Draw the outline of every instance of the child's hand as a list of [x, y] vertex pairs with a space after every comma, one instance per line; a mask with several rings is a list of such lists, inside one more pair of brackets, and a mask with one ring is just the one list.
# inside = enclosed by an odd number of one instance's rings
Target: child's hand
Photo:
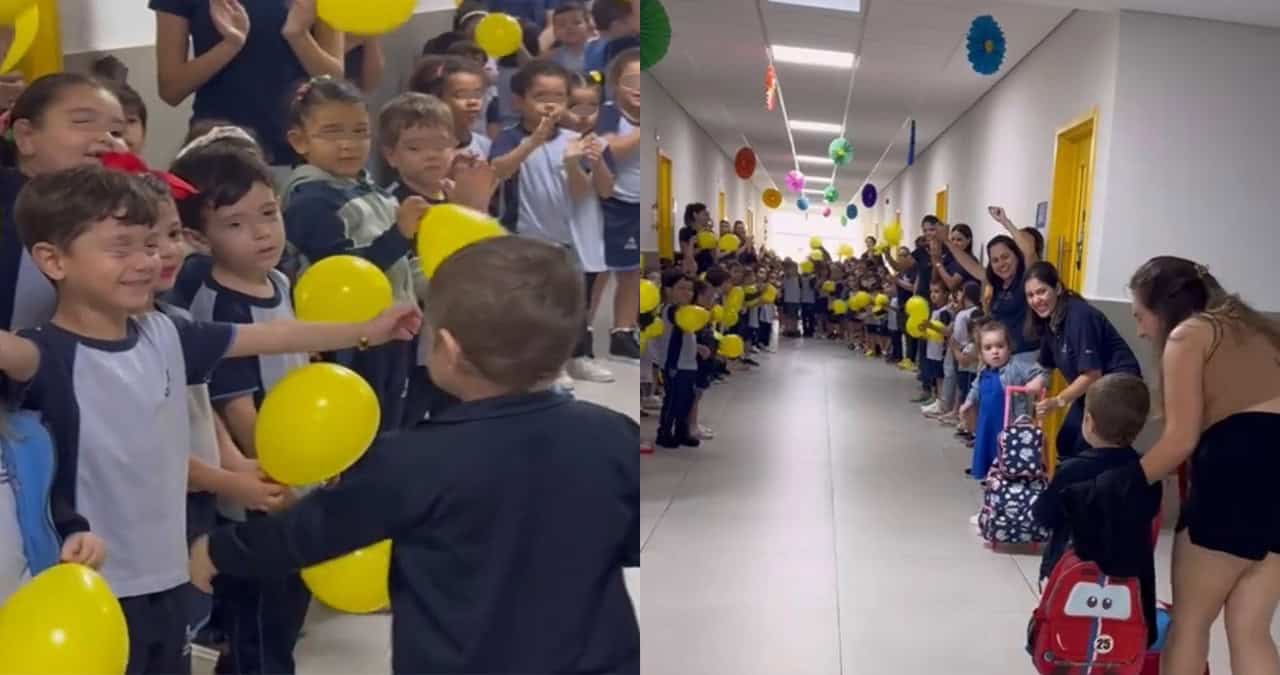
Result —
[[575, 164], [580, 162], [585, 153], [584, 141], [583, 137], [573, 140], [566, 144], [563, 158], [566, 165]]
[[705, 345], [698, 345], [697, 350], [699, 357], [706, 359], [710, 358], [711, 355], [711, 351], [709, 347]]
[[1038, 398], [1044, 393], [1044, 382], [1042, 377], [1035, 377], [1025, 385], [1027, 395], [1033, 398]]
[[364, 336], [367, 340], [369, 346], [378, 346], [393, 341], [407, 341], [412, 339], [418, 332], [421, 326], [422, 318], [421, 310], [415, 304], [399, 304], [391, 307], [366, 323]]
[[226, 496], [239, 505], [250, 510], [269, 512], [276, 510], [281, 506], [288, 489], [271, 481], [265, 475], [256, 471], [252, 473], [244, 473], [236, 472], [229, 485]]
[[191, 584], [206, 594], [213, 594], [212, 579], [217, 576], [218, 572], [210, 557], [208, 547], [208, 536], [204, 535], [197, 538], [192, 544], [190, 550], [189, 571]]
[[406, 199], [398, 208], [396, 225], [400, 232], [408, 239], [412, 239], [416, 236], [420, 223], [430, 206], [428, 202], [420, 196], [415, 195]]
[[104, 541], [96, 535], [89, 532], [77, 532], [66, 539], [61, 549], [60, 562], [81, 564], [96, 569], [100, 568], [106, 557], [106, 546]]
[[538, 125], [529, 137], [533, 143], [540, 145], [544, 144], [550, 137], [556, 128], [558, 120], [549, 115], [543, 116]]
[[281, 33], [286, 39], [298, 37], [310, 32], [316, 21], [316, 0], [290, 0], [289, 10]]
[[451, 172], [452, 186], [445, 189], [450, 202], [480, 211], [486, 211], [493, 194], [498, 185], [496, 172], [490, 163], [461, 153], [455, 158]]

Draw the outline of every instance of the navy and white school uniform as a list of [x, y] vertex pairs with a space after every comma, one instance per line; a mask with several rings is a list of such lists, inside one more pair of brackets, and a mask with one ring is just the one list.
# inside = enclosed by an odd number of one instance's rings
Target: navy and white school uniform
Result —
[[[283, 197], [285, 227], [288, 239], [301, 255], [302, 268], [333, 255], [354, 255], [368, 260], [383, 270], [391, 284], [393, 300], [398, 303], [416, 303], [415, 275], [409, 258], [413, 242], [396, 227], [398, 204], [392, 195], [363, 176], [356, 179], [339, 178], [311, 165], [303, 164], [293, 170]], [[374, 389], [381, 407], [381, 431], [388, 431], [399, 427], [402, 419], [409, 372], [412, 360], [410, 344], [402, 342], [392, 342], [365, 350], [344, 350], [331, 355], [330, 359], [359, 373]]]
[[[221, 660], [234, 672], [260, 673], [294, 672], [293, 653], [312, 596], [297, 574], [263, 581], [221, 577], [216, 584], [215, 593], [223, 607], [224, 628], [230, 637], [230, 647]], [[200, 320], [237, 324], [260, 324], [294, 319], [288, 279], [274, 270], [269, 276], [275, 292], [271, 298], [255, 297], [224, 287], [208, 276], [196, 291], [190, 308], [193, 316]], [[214, 370], [209, 385], [211, 401], [219, 408], [238, 398], [252, 396], [255, 409], [260, 407], [267, 394], [285, 375], [310, 363], [306, 353], [227, 358]], [[228, 520], [237, 521], [265, 517], [263, 513], [245, 512], [230, 504], [223, 503], [220, 510]]]
[[52, 284], [37, 267], [20, 238], [14, 214], [14, 208], [18, 194], [27, 181], [26, 177], [15, 169], [0, 169], [0, 224], [0, 330], [15, 331], [40, 325], [52, 318], [56, 305], [56, 293]]
[[665, 388], [657, 435], [658, 443], [677, 443], [690, 436], [689, 419], [695, 399], [697, 368], [697, 343], [695, 334], [682, 331], [675, 322], [676, 306], [663, 306], [660, 311], [666, 327], [662, 336], [651, 341], [655, 354], [662, 366]]
[[[612, 271], [631, 271], [639, 268], [640, 260], [639, 228], [640, 222], [640, 152], [636, 151], [626, 158], [619, 159], [610, 151], [606, 151], [605, 159], [615, 176], [614, 194], [601, 202], [604, 214], [604, 233], [606, 261]], [[640, 128], [640, 121], [629, 119], [614, 102], [609, 102], [601, 107], [597, 122], [596, 133], [602, 136], [609, 135], [625, 136]]]
[[799, 275], [784, 275], [781, 289], [783, 305], [782, 313], [785, 318], [792, 319], [798, 319], [800, 315], [800, 307], [802, 302], [801, 279]]
[[188, 583], [186, 502], [188, 462], [192, 452], [187, 386], [204, 383], [232, 345], [234, 326], [186, 321], [153, 311], [131, 318], [121, 340], [103, 340], [81, 336], [50, 323], [18, 333], [39, 345], [41, 365], [29, 383], [15, 383], [0, 374], [0, 382], [22, 408], [40, 412], [55, 442], [57, 462], [51, 494], [53, 522], [63, 538], [89, 529], [103, 540], [109, 553], [100, 571], [121, 603], [130, 630], [130, 672], [184, 672], [188, 669], [186, 604], [183, 588]]

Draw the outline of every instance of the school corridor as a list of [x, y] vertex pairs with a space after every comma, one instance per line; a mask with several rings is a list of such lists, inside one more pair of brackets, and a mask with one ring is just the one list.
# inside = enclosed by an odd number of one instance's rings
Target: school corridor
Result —
[[[735, 374], [708, 397], [701, 421], [715, 429], [716, 438], [695, 449], [662, 450], [642, 458], [642, 566], [645, 584], [640, 606], [645, 675], [904, 674], [994, 675], [1033, 673], [1022, 643], [1035, 599], [1039, 556], [998, 554], [985, 547], [967, 522], [982, 500], [977, 484], [962, 474], [970, 453], [949, 429], [925, 418], [908, 401], [918, 389], [912, 376], [831, 342], [784, 340], [778, 353], [757, 355], [761, 368]], [[1157, 554], [1159, 598], [1169, 600], [1170, 530], [1165, 529]], [[1215, 629], [1211, 664], [1215, 673], [1229, 673], [1225, 637], [1220, 623]], [[652, 419], [643, 432], [652, 435]]]

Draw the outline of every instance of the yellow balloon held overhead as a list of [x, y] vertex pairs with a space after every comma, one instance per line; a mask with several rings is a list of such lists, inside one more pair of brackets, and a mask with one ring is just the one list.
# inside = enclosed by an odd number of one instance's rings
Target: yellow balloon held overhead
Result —
[[815, 262], [821, 262], [825, 260], [822, 250], [815, 249], [810, 251], [809, 256], [810, 261]]
[[295, 310], [298, 319], [305, 321], [350, 323], [368, 321], [392, 305], [392, 289], [386, 276], [380, 268], [363, 258], [349, 255], [339, 255], [323, 259], [306, 270], [298, 281], [294, 291]]
[[303, 582], [316, 598], [331, 608], [343, 612], [355, 614], [366, 614], [382, 610], [390, 605], [388, 585], [392, 544], [390, 540], [384, 540], [348, 554], [302, 570], [301, 575]]
[[854, 311], [859, 311], [871, 304], [872, 299], [869, 293], [864, 291], [860, 291], [851, 298], [850, 306]]
[[128, 628], [120, 605], [106, 582], [97, 572], [81, 565], [61, 564], [46, 570], [18, 589], [0, 609], [0, 673], [7, 675], [69, 675], [74, 674], [119, 675], [125, 672], [129, 654]]
[[702, 231], [697, 234], [695, 242], [697, 250], [705, 250], [717, 248], [718, 242], [715, 234], [709, 231]]
[[823, 243], [820, 237], [816, 236], [812, 236], [809, 240], [809, 245], [811, 249], [819, 249], [823, 247]]
[[719, 240], [719, 250], [723, 253], [731, 253], [735, 252], [741, 247], [742, 243], [739, 237], [734, 234], [730, 233], [722, 236]]
[[523, 39], [523, 30], [518, 20], [506, 14], [498, 13], [490, 13], [481, 19], [475, 28], [475, 42], [492, 58], [501, 58], [515, 53], [521, 46]]
[[504, 236], [508, 233], [496, 220], [484, 213], [452, 204], [444, 204], [430, 207], [420, 223], [417, 239], [417, 249], [424, 275], [430, 279], [440, 264], [454, 253], [468, 245], [491, 238]]
[[[14, 36], [8, 51], [4, 56], [3, 61], [0, 65], [0, 73], [7, 73], [14, 70], [34, 45], [39, 28], [40, 20], [39, 5], [32, 4], [20, 12], [13, 21], [14, 29]], [[6, 25], [10, 22], [0, 21], [0, 25]]]
[[718, 355], [728, 359], [735, 359], [739, 358], [743, 355], [745, 348], [744, 343], [740, 335], [728, 335], [721, 338], [718, 344], [717, 351]]
[[832, 314], [837, 315], [845, 315], [849, 310], [849, 306], [845, 301], [837, 299], [832, 301], [829, 308]]
[[378, 0], [374, 3], [367, 0], [316, 0], [316, 16], [334, 30], [357, 35], [372, 36], [389, 33], [407, 22], [413, 15], [417, 0]]
[[849, 258], [853, 256], [853, 248], [849, 243], [844, 243], [839, 246], [838, 251], [838, 257], [842, 258]]
[[377, 434], [380, 421], [380, 407], [373, 389], [359, 374], [336, 364], [316, 363], [291, 371], [267, 393], [258, 413], [255, 436], [259, 465], [271, 478], [285, 485], [300, 486], [322, 482], [336, 476], [356, 462], [367, 450]]
[[10, 25], [14, 24], [19, 16], [26, 10], [36, 5], [36, 0], [0, 0], [0, 25]]
[[801, 274], [812, 274], [814, 270], [814, 266], [812, 261], [805, 260], [800, 263], [799, 268]]
[[701, 330], [706, 326], [710, 319], [710, 312], [706, 309], [702, 307], [694, 305], [688, 305], [678, 308], [675, 314], [675, 324], [683, 331], [689, 333], [695, 333]]
[[640, 304], [639, 311], [642, 313], [652, 312], [657, 307], [660, 302], [660, 293], [657, 285], [646, 279], [640, 281]]

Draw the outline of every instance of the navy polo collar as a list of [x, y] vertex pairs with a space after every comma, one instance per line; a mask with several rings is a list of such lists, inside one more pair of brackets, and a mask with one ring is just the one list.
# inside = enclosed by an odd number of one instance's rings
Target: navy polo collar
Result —
[[516, 394], [456, 404], [440, 414], [431, 418], [427, 424], [450, 424], [525, 415], [549, 410], [569, 403], [574, 400], [571, 396], [550, 390]]

